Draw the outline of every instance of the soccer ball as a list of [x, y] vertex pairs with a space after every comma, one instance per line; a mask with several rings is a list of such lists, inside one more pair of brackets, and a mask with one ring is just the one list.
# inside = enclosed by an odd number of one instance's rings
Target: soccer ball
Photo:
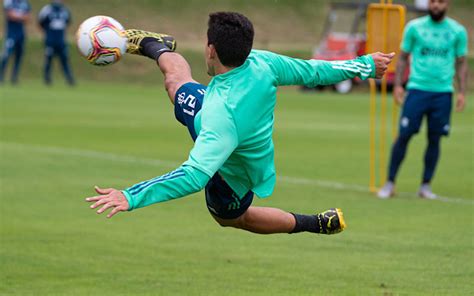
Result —
[[127, 39], [125, 35], [123, 26], [113, 18], [106, 16], [94, 16], [87, 19], [80, 25], [76, 35], [77, 46], [81, 55], [91, 63], [91, 64], [101, 66], [112, 64], [120, 60], [121, 56], [126, 52], [127, 44]]

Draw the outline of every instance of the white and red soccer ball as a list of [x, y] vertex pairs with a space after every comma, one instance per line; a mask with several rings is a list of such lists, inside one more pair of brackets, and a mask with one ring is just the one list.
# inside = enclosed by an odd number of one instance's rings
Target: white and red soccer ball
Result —
[[84, 58], [92, 64], [102, 66], [112, 64], [120, 60], [122, 56], [126, 51], [127, 45], [127, 39], [125, 35], [123, 26], [113, 18], [106, 16], [94, 16], [85, 20], [79, 27], [76, 34], [76, 41], [79, 51]]

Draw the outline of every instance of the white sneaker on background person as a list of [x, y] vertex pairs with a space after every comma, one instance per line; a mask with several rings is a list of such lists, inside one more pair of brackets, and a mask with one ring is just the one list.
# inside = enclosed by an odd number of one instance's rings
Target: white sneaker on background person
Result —
[[422, 198], [431, 199], [436, 199], [437, 197], [437, 195], [433, 193], [429, 184], [422, 184], [418, 192], [418, 196]]
[[377, 192], [377, 196], [381, 199], [387, 199], [393, 196], [395, 192], [394, 190], [395, 186], [394, 183], [389, 181]]

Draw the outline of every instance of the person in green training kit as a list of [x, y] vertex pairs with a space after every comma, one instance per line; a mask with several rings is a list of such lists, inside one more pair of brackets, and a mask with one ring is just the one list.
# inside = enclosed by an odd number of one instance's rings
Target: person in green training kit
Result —
[[95, 188], [99, 195], [86, 199], [99, 214], [111, 208], [107, 218], [121, 211], [128, 211], [189, 195], [205, 188], [206, 205], [214, 218], [220, 225], [234, 227], [257, 233], [293, 233], [305, 231], [324, 234], [339, 233], [345, 226], [341, 210], [334, 208], [315, 215], [292, 214], [275, 208], [251, 206], [254, 194], [262, 198], [272, 194], [276, 180], [272, 134], [277, 85], [306, 85], [312, 87], [319, 84], [331, 84], [356, 77], [364, 79], [371, 77], [381, 78], [393, 56], [379, 53], [360, 57], [351, 61], [331, 62], [311, 60], [307, 61], [290, 58], [266, 51], [252, 50], [254, 32], [252, 23], [243, 15], [231, 12], [210, 13], [207, 32], [206, 57], [208, 72], [213, 78], [207, 87], [193, 80], [189, 65], [181, 55], [173, 52], [177, 44], [171, 36], [135, 30], [126, 30], [129, 42], [128, 52], [146, 56], [156, 61], [164, 75], [166, 88], [170, 99], [174, 105], [176, 119], [187, 127], [195, 143], [186, 162], [177, 169], [169, 173], [134, 185], [124, 190]]
[[392, 149], [387, 182], [378, 192], [379, 198], [385, 199], [394, 195], [396, 175], [405, 156], [409, 140], [419, 131], [423, 117], [427, 116], [428, 130], [427, 138], [428, 142], [424, 158], [424, 170], [418, 195], [423, 198], [432, 199], [436, 198], [430, 186], [440, 154], [440, 137], [449, 135], [453, 85], [453, 78], [456, 71], [458, 82], [458, 91], [456, 105], [457, 112], [464, 110], [468, 68], [466, 56], [467, 52], [467, 34], [465, 28], [454, 20], [445, 16], [448, 6], [448, 0], [429, 0], [429, 15], [413, 20], [406, 26], [401, 46], [401, 54], [398, 60], [394, 90], [394, 97], [399, 104], [403, 103], [404, 91], [402, 84], [402, 77], [408, 64], [408, 59], [411, 54], [410, 76], [407, 86], [408, 93], [404, 102], [399, 127], [399, 135], [394, 144]]

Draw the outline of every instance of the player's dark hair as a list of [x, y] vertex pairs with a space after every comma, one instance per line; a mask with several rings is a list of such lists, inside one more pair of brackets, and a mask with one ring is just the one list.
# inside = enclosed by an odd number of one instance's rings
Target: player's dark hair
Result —
[[252, 24], [248, 18], [241, 14], [233, 12], [218, 12], [209, 14], [208, 29], [207, 33], [208, 41], [208, 45], [212, 44], [215, 48], [220, 61], [224, 66], [233, 67], [237, 67], [243, 64], [250, 53], [253, 43], [254, 33], [254, 29]]

